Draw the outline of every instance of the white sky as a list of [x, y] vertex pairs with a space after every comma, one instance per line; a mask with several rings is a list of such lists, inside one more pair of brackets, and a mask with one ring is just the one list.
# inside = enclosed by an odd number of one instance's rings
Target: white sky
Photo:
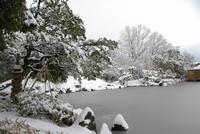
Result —
[[136, 26], [140, 24], [143, 24], [150, 28], [153, 31], [157, 31], [162, 34], [171, 43], [176, 46], [180, 46], [184, 48], [195, 46], [200, 46], [200, 4], [199, 0], [69, 0], [69, 4], [74, 13], [79, 15], [83, 19], [86, 30], [86, 34], [88, 38], [92, 38], [97, 39], [100, 37], [105, 37], [117, 40], [119, 40], [120, 32], [127, 26]]
[[84, 21], [85, 26], [87, 31], [86, 35], [90, 38], [108, 37], [117, 40], [119, 39], [120, 33], [126, 25], [131, 26], [136, 26], [139, 24], [143, 24], [150, 28], [153, 31], [157, 31], [162, 34], [168, 39], [168, 41], [175, 45], [182, 46], [187, 46], [194, 45], [200, 43], [200, 13], [194, 6], [194, 2], [191, 0], [69, 0], [69, 3], [75, 14], [79, 14]]

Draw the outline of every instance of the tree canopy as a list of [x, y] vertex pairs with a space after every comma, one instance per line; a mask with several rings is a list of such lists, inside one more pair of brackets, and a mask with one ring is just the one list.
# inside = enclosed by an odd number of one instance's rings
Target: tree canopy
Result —
[[92, 40], [94, 39], [87, 40], [85, 34], [85, 30], [84, 25], [82, 20], [79, 16], [74, 14], [68, 5], [68, 0], [38, 0], [35, 5], [25, 12], [24, 26], [28, 26], [22, 28], [21, 32], [15, 32], [15, 39], [11, 40], [11, 44], [6, 51], [9, 51], [8, 55], [16, 53], [20, 53], [22, 60], [22, 65], [24, 72], [24, 78], [33, 77], [39, 80], [48, 80], [54, 82], [58, 82], [65, 81], [68, 76], [71, 75], [78, 79], [82, 76], [90, 79], [94, 79], [99, 76], [104, 69], [106, 65], [111, 64], [111, 61], [108, 53], [117, 47], [117, 42], [105, 38], [101, 38], [98, 40]]
[[9, 34], [17, 31], [21, 29], [23, 25], [24, 21], [24, 13], [26, 8], [25, 4], [25, 0], [0, 0], [0, 33], [0, 50], [2, 51], [6, 47], [5, 38], [6, 34]]

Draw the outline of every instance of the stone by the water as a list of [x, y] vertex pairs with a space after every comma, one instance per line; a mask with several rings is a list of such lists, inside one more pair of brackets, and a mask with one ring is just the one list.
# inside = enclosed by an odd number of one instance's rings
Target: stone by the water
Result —
[[115, 118], [113, 122], [112, 131], [126, 131], [130, 128], [129, 127], [123, 116], [120, 114], [118, 114]]
[[89, 130], [97, 132], [95, 118], [94, 112], [90, 109], [92, 108], [86, 107], [80, 114], [80, 116], [79, 114], [75, 122], [75, 123], [80, 125], [80, 126], [88, 128]]
[[103, 123], [100, 131], [100, 134], [112, 134], [112, 133], [109, 129], [108, 125], [105, 123]]

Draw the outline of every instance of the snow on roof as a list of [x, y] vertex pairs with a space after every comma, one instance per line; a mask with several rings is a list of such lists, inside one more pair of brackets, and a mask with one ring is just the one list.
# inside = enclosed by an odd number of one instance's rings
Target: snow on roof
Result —
[[193, 67], [190, 69], [188, 70], [200, 70], [200, 65], [196, 65], [198, 66]]
[[193, 70], [200, 70], [200, 65], [199, 65], [195, 67], [194, 66]]

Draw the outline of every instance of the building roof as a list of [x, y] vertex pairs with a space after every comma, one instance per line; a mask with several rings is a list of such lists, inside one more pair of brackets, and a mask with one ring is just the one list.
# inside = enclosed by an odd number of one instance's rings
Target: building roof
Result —
[[200, 70], [200, 65], [196, 65], [198, 66], [195, 66], [189, 69], [190, 70]]

